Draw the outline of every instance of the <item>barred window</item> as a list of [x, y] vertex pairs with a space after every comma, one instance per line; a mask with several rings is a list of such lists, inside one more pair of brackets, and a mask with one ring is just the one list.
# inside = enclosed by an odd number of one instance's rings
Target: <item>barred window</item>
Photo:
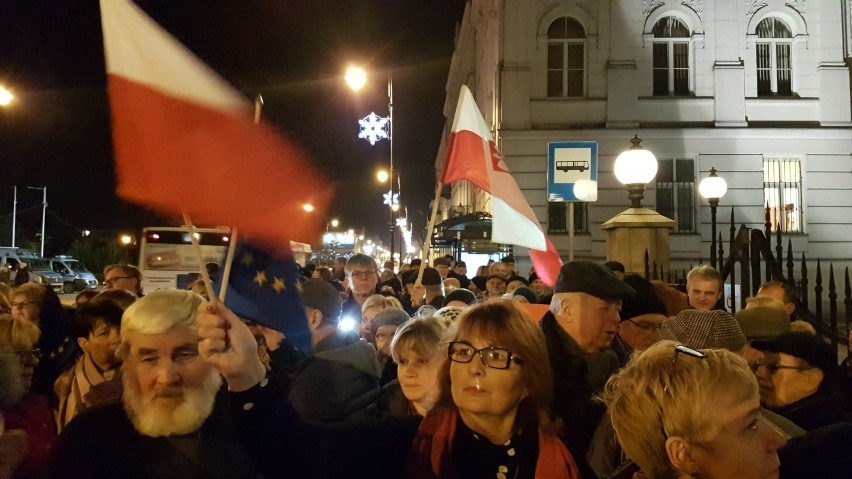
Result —
[[769, 211], [770, 216], [771, 230], [787, 233], [803, 233], [802, 184], [801, 166], [799, 158], [763, 158], [764, 196], [765, 204]]
[[690, 33], [688, 29], [681, 21], [674, 17], [664, 17], [655, 24], [652, 31], [654, 36], [653, 47], [653, 95], [657, 96], [678, 95], [686, 95], [690, 94], [689, 75], [689, 43]]
[[760, 40], [756, 43], [757, 65], [757, 76], [758, 96], [792, 96], [792, 71], [791, 64], [792, 36], [791, 31], [785, 22], [777, 18], [768, 17], [759, 23], [756, 30]]
[[582, 25], [575, 19], [568, 17], [562, 17], [555, 20], [548, 29], [547, 97], [576, 97], [583, 96], [585, 92], [584, 84], [585, 70], [585, 31]]
[[693, 233], [697, 232], [695, 204], [695, 179], [694, 160], [690, 158], [669, 158], [659, 160], [659, 167], [656, 179], [656, 199], [657, 211], [664, 216], [673, 219], [675, 223], [674, 233]]
[[[548, 208], [548, 234], [568, 234], [568, 207], [566, 202], [550, 202]], [[589, 220], [588, 203], [584, 202], [574, 202], [574, 233], [589, 233]]]

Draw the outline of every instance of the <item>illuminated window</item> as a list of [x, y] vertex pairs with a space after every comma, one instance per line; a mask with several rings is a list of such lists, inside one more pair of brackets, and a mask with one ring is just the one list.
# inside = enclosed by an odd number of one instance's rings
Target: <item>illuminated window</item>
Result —
[[656, 208], [659, 213], [675, 221], [674, 233], [696, 233], [695, 192], [695, 181], [694, 160], [690, 158], [668, 158], [659, 160], [659, 167], [656, 179]]
[[764, 157], [763, 164], [764, 190], [764, 203], [769, 211], [771, 230], [787, 233], [803, 233], [802, 200], [802, 185], [801, 164], [799, 158], [770, 158]]
[[562, 17], [555, 20], [548, 29], [548, 51], [547, 97], [579, 97], [584, 95], [585, 59], [585, 31], [582, 25], [575, 19], [568, 17]]
[[[550, 202], [548, 208], [548, 234], [568, 234], [568, 208], [567, 203], [561, 202]], [[574, 233], [589, 233], [589, 222], [588, 203], [584, 202], [574, 202]]]
[[792, 79], [791, 58], [792, 36], [790, 28], [780, 19], [769, 17], [759, 23], [756, 30], [760, 40], [756, 43], [757, 61], [757, 76], [758, 96], [792, 96]]
[[654, 36], [653, 45], [653, 94], [657, 96], [678, 95], [686, 95], [690, 94], [689, 75], [689, 46], [690, 33], [688, 29], [681, 21], [674, 17], [664, 17], [655, 24], [652, 31]]

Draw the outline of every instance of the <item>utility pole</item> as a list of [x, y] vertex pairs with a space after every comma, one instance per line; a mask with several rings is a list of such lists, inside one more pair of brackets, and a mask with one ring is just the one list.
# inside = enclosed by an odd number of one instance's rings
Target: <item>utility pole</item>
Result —
[[45, 225], [47, 202], [47, 187], [31, 187], [30, 185], [29, 189], [42, 190], [43, 192], [43, 213], [42, 217], [41, 240], [41, 245], [40, 256], [44, 257], [45, 231]]
[[13, 210], [12, 225], [11, 242], [11, 246], [14, 247], [16, 246], [16, 222], [17, 200], [17, 186], [13, 186]]

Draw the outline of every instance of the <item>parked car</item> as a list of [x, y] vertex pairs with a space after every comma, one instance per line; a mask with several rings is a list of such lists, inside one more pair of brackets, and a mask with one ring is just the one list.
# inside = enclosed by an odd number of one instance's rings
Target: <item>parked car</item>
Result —
[[28, 259], [26, 262], [29, 266], [30, 278], [31, 281], [40, 283], [45, 285], [49, 285], [55, 292], [59, 293], [63, 292], [64, 284], [62, 275], [52, 270], [50, 261], [42, 258]]
[[99, 284], [94, 274], [92, 273], [79, 261], [70, 256], [63, 256], [65, 255], [47, 259], [51, 264], [52, 270], [62, 275], [63, 279], [63, 292], [68, 293], [73, 293], [87, 289], [96, 289]]
[[[22, 263], [30, 263], [31, 261], [40, 258], [32, 251], [27, 249], [14, 247], [0, 247], [0, 281], [11, 285], [17, 274], [18, 269]], [[40, 282], [41, 277], [33, 276], [32, 281]]]

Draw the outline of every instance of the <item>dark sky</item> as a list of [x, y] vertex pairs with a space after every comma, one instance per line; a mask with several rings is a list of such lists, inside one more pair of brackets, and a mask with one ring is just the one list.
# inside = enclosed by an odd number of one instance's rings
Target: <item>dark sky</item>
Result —
[[[402, 178], [402, 199], [419, 229], [423, 229], [434, 187], [434, 163], [443, 124], [442, 105], [456, 25], [463, 12], [464, 0], [138, 0], [137, 4], [246, 96], [247, 103], [259, 92], [265, 99], [263, 117], [300, 143], [337, 188], [337, 199], [329, 217], [339, 217], [344, 226], [366, 226], [372, 235], [386, 237], [387, 208], [381, 204], [381, 192], [388, 190], [374, 181], [374, 170], [388, 164], [388, 142], [372, 145], [357, 138], [357, 120], [373, 111], [382, 117], [387, 115], [386, 78], [391, 72], [394, 82], [394, 163]], [[5, 0], [0, 3], [0, 80], [17, 94], [16, 104], [0, 113], [0, 244], [8, 244], [13, 185], [18, 185], [18, 238], [35, 237], [41, 222], [41, 191], [26, 190], [26, 186], [48, 186], [47, 236], [58, 247], [79, 234], [78, 229], [135, 229], [165, 221], [116, 199], [100, 18], [97, 0]], [[347, 89], [341, 78], [345, 66], [352, 61], [364, 63], [373, 74], [369, 87], [357, 95]]]

